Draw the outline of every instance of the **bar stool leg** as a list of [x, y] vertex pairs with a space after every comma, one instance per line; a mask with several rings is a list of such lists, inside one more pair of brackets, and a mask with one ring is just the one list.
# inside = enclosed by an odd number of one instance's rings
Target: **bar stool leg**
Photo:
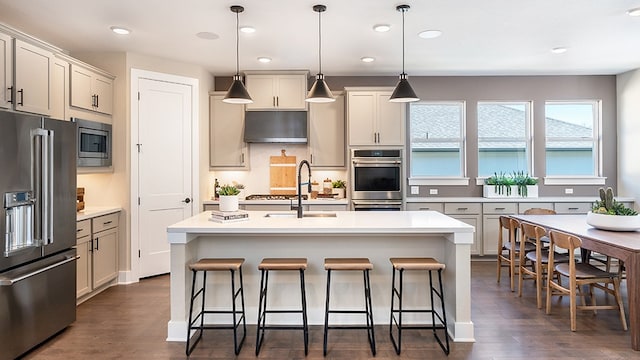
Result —
[[299, 270], [300, 275], [301, 293], [302, 310], [303, 324], [303, 337], [304, 339], [305, 357], [308, 353], [308, 324], [307, 315], [306, 296], [304, 270]]
[[[442, 270], [438, 268], [438, 272], [439, 292], [433, 287], [432, 271], [429, 271], [430, 291], [432, 311], [432, 316], [433, 334], [443, 351], [448, 355], [450, 351], [448, 332], [444, 299], [443, 290], [442, 278], [441, 276]], [[438, 335], [436, 330], [437, 328], [435, 320], [436, 315], [440, 321], [443, 325], [444, 335], [446, 346], [442, 341]], [[439, 297], [441, 306], [442, 316], [441, 316], [436, 312], [434, 304], [434, 293]]]
[[[206, 281], [206, 271], [203, 271], [203, 281], [202, 288], [196, 292], [195, 288], [197, 280], [197, 271], [192, 269], [192, 289], [191, 294], [189, 316], [187, 333], [186, 350], [186, 355], [189, 356], [192, 351], [201, 339], [203, 335], [204, 321], [205, 295]], [[193, 310], [195, 299], [202, 293], [202, 297], [201, 308], [200, 312], [194, 319], [193, 314]], [[199, 332], [193, 342], [191, 344], [191, 333], [192, 329], [194, 329], [193, 323], [198, 320], [198, 315], [200, 318], [200, 327], [195, 327]]]
[[[240, 267], [239, 270], [240, 288], [236, 292], [235, 281], [235, 271], [230, 269], [231, 277], [232, 316], [233, 322], [233, 327], [232, 325], [234, 340], [234, 350], [236, 355], [238, 355], [241, 349], [243, 343], [246, 337], [246, 328], [244, 314], [244, 299], [243, 292], [242, 271]], [[239, 291], [242, 297], [242, 312], [241, 319], [237, 319], [237, 315], [236, 300]], [[242, 339], [238, 343], [237, 330], [240, 320], [243, 321], [243, 334]]]
[[268, 283], [268, 270], [261, 270], [261, 279], [259, 299], [259, 304], [257, 325], [256, 346], [255, 352], [256, 356], [258, 355], [264, 338], [265, 325], [266, 321], [266, 298]]
[[330, 287], [331, 271], [329, 268], [327, 271], [327, 287], [326, 291], [325, 312], [324, 332], [323, 351], [323, 356], [325, 356], [326, 358], [327, 352], [328, 328], [329, 307], [330, 291]]
[[377, 355], [376, 354], [375, 338], [374, 329], [373, 314], [371, 296], [369, 270], [364, 270], [364, 275], [365, 297], [365, 302], [367, 322], [367, 332], [371, 349], [373, 356]]
[[[401, 352], [402, 319], [402, 305], [403, 283], [403, 273], [404, 269], [397, 270], [399, 274], [399, 283], [398, 288], [396, 288], [395, 281], [396, 270], [394, 267], [392, 277], [392, 297], [391, 312], [390, 335], [391, 341], [398, 356]], [[397, 343], [393, 336], [393, 328], [394, 312], [398, 312], [398, 317], [396, 321], [396, 326], [398, 333], [398, 338]], [[394, 310], [394, 298], [396, 295], [398, 298], [398, 310]]]
[[[246, 316], [245, 311], [244, 290], [244, 286], [242, 268], [241, 266], [238, 271], [240, 283], [240, 294], [241, 300], [242, 314], [243, 336], [239, 346], [242, 347], [242, 345], [246, 337]], [[234, 301], [235, 303], [235, 298]]]

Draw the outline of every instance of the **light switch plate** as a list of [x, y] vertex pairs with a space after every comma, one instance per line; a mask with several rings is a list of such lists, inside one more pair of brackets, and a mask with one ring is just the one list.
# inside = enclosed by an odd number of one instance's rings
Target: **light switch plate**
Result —
[[565, 194], [573, 194], [573, 188], [565, 188]]
[[438, 193], [438, 189], [429, 189], [429, 194], [432, 195], [437, 195]]
[[414, 195], [418, 195], [419, 193], [419, 186], [411, 186], [411, 194]]

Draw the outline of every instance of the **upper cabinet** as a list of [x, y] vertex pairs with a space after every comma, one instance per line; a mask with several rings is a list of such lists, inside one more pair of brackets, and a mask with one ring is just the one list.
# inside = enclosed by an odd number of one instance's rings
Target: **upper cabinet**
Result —
[[8, 35], [0, 33], [0, 84], [1, 88], [0, 97], [0, 108], [11, 108], [13, 81], [13, 55], [12, 38]]
[[309, 130], [309, 150], [311, 165], [314, 167], [337, 167], [341, 168], [345, 166], [345, 123], [344, 94], [340, 93], [333, 93], [337, 101], [328, 103], [311, 103], [309, 106], [309, 117], [310, 121]]
[[75, 64], [71, 64], [70, 104], [75, 107], [107, 114], [112, 114], [113, 108], [113, 78], [108, 77], [98, 73], [86, 67]]
[[219, 93], [210, 93], [210, 167], [216, 167], [237, 168], [244, 169], [248, 168], [248, 149], [247, 145], [243, 140], [244, 118], [244, 108], [235, 104], [224, 103], [222, 100], [225, 94], [221, 92]]
[[14, 38], [14, 69], [15, 77], [13, 97], [15, 110], [28, 112], [45, 115], [51, 115], [51, 102], [50, 98], [51, 84], [51, 72], [54, 58], [52, 52]]
[[347, 114], [349, 146], [376, 145], [385, 145], [404, 146], [405, 112], [405, 104], [399, 103], [389, 102], [392, 91], [351, 90], [347, 92]]
[[246, 105], [246, 110], [307, 110], [307, 103], [305, 102], [307, 86], [307, 72], [296, 72], [277, 74], [269, 74], [245, 72], [246, 76], [245, 80], [247, 89], [254, 102]]
[[65, 120], [69, 120], [67, 116], [67, 112], [69, 100], [69, 63], [61, 59], [55, 58], [53, 63], [51, 77], [51, 112], [50, 116], [55, 119]]

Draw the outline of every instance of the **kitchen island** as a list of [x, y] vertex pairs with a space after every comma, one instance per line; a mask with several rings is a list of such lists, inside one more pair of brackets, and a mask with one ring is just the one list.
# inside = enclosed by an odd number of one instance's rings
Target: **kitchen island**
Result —
[[[256, 324], [259, 281], [258, 263], [265, 257], [307, 257], [309, 265], [305, 273], [309, 324], [323, 325], [324, 301], [326, 285], [326, 274], [323, 265], [324, 257], [368, 257], [374, 265], [371, 275], [371, 287], [375, 324], [388, 324], [391, 294], [391, 267], [389, 257], [409, 257], [424, 256], [433, 257], [447, 265], [443, 275], [449, 332], [454, 341], [474, 342], [474, 334], [470, 308], [470, 247], [473, 241], [474, 227], [435, 211], [367, 212], [337, 211], [333, 217], [306, 217], [298, 220], [293, 212], [279, 212], [249, 211], [249, 220], [225, 224], [209, 221], [211, 212], [207, 211], [168, 227], [168, 240], [171, 246], [171, 318], [168, 324], [168, 341], [185, 341], [192, 274], [186, 265], [205, 257], [242, 257], [246, 259], [243, 268], [247, 323]], [[363, 305], [361, 273], [338, 272], [332, 279], [332, 307], [354, 308]], [[269, 302], [273, 308], [291, 308], [299, 306], [299, 287], [297, 274], [281, 272], [270, 275], [271, 288]], [[427, 298], [427, 276], [423, 273], [408, 272], [405, 277], [404, 306], [425, 307], [418, 302]], [[207, 307], [230, 306], [229, 282], [228, 275], [216, 274], [208, 277]], [[344, 315], [336, 316], [330, 321], [344, 324], [363, 323], [365, 318]], [[284, 324], [300, 321], [298, 315], [284, 315], [270, 318], [271, 322]], [[424, 318], [409, 318], [406, 322], [425, 322]], [[304, 214], [317, 214], [320, 212], [308, 212]], [[214, 322], [220, 319], [207, 319]]]

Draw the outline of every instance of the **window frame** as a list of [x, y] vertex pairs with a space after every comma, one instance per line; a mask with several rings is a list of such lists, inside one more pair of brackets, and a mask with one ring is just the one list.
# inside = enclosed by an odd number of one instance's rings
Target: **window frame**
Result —
[[[483, 104], [504, 105], [525, 105], [525, 159], [527, 163], [527, 167], [526, 171], [531, 177], [535, 177], [534, 160], [534, 100], [479, 100], [476, 104], [476, 114], [478, 114], [479, 106]], [[480, 175], [480, 139], [479, 130], [480, 120], [478, 115], [476, 115], [477, 120], [476, 125], [478, 135], [477, 138], [477, 163], [478, 165], [476, 183], [478, 185], [483, 185], [485, 179], [492, 175]], [[499, 138], [502, 140], [505, 138]]]
[[[545, 100], [544, 105], [545, 112], [543, 116], [545, 126], [544, 137], [545, 176], [544, 181], [544, 185], [604, 185], [607, 178], [602, 176], [603, 172], [602, 135], [602, 99], [583, 99], [581, 100]], [[591, 175], [546, 175], [546, 168], [547, 148], [548, 138], [546, 132], [546, 118], [547, 120], [546, 108], [548, 104], [591, 104], [593, 108], [593, 135], [591, 140], [593, 141], [593, 165], [594, 173]], [[577, 141], [579, 138], [562, 137], [552, 138], [556, 141]]]
[[[467, 176], [467, 160], [466, 151], [467, 147], [466, 114], [466, 101], [462, 100], [446, 100], [442, 101], [422, 100], [417, 102], [409, 104], [408, 119], [408, 137], [409, 139], [407, 149], [409, 160], [409, 164], [408, 171], [409, 175], [408, 180], [409, 185], [432, 185], [467, 186], [469, 183], [469, 179]], [[460, 107], [460, 137], [454, 140], [444, 139], [440, 139], [433, 141], [434, 143], [441, 142], [456, 142], [459, 144], [460, 159], [460, 176], [440, 176], [436, 175], [432, 176], [426, 175], [413, 176], [411, 167], [413, 166], [413, 151], [411, 133], [412, 128], [411, 107], [414, 105], [456, 105]]]

